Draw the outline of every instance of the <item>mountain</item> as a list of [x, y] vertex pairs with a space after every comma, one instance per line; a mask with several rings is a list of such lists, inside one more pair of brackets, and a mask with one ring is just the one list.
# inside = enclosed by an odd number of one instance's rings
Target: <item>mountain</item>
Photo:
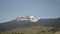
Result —
[[47, 25], [45, 26], [49, 25], [47, 26], [57, 27], [55, 28], [60, 28], [60, 16], [59, 18], [53, 19], [51, 19], [47, 21]]
[[14, 20], [19, 21], [24, 21], [25, 20], [26, 21], [37, 22], [40, 18], [32, 16], [22, 16], [18, 17]]
[[41, 25], [53, 27], [60, 28], [60, 16], [59, 18], [55, 18], [45, 19], [41, 19], [39, 20]]
[[5, 31], [13, 29], [20, 27], [24, 27], [33, 26], [38, 25], [35, 23], [39, 21], [37, 20], [41, 19], [33, 16], [21, 16], [19, 17], [18, 17], [15, 19], [11, 21], [3, 23], [0, 23], [0, 31]]
[[22, 28], [27, 27], [28, 27], [40, 25], [48, 26], [49, 28], [49, 26], [52, 27], [60, 27], [60, 18], [55, 18], [47, 19], [43, 19], [33, 16], [22, 16], [18, 17], [15, 19], [11, 21], [3, 23], [0, 23], [0, 31], [5, 31], [14, 29], [24, 27]]

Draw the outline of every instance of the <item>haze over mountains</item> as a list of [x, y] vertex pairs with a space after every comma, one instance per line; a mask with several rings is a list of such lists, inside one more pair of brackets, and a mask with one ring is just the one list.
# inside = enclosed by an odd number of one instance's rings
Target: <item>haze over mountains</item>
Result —
[[54, 27], [60, 27], [60, 17], [58, 18], [56, 18], [52, 19], [54, 18], [50, 19], [42, 19], [37, 17], [31, 16], [22, 16], [18, 17], [15, 19], [11, 21], [3, 23], [0, 23], [0, 31], [5, 31], [15, 29], [21, 27], [25, 27], [34, 26], [41, 25]]

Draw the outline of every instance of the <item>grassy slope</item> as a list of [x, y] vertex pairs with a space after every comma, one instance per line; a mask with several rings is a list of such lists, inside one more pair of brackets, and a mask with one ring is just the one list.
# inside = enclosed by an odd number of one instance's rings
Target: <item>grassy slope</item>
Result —
[[0, 32], [0, 34], [53, 34], [52, 31], [49, 31], [53, 28], [51, 27], [47, 27], [39, 25], [39, 26], [25, 27], [19, 28], [12, 30], [4, 32]]

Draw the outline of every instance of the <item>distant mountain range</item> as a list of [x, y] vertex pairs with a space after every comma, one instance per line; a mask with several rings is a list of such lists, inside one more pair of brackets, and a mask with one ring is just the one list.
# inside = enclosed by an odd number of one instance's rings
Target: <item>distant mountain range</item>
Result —
[[54, 27], [60, 27], [60, 18], [48, 19], [42, 19], [37, 17], [31, 16], [22, 16], [18, 17], [15, 19], [11, 21], [3, 23], [0, 23], [0, 31], [5, 31], [15, 29], [21, 27], [26, 27], [39, 25], [49, 26]]

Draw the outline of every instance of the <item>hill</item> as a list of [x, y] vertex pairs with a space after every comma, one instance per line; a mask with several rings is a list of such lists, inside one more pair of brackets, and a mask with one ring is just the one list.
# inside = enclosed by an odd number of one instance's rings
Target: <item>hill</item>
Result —
[[[6, 22], [4, 23], [0, 23], [0, 30], [1, 34], [5, 34], [3, 33], [9, 34], [13, 34], [14, 32], [14, 34], [18, 32], [18, 34], [21, 33], [19, 34], [23, 33], [22, 34], [26, 33], [27, 34], [27, 32], [30, 33], [31, 32], [31, 34], [34, 34], [32, 32], [37, 32], [37, 33], [41, 34], [45, 34], [46, 32], [46, 34], [50, 33], [51, 34], [55, 32], [60, 31], [60, 16], [59, 18], [55, 18], [45, 19], [33, 17], [27, 16], [24, 17], [24, 15], [22, 19], [22, 17], [19, 17], [11, 21]], [[45, 32], [45, 30], [46, 30], [46, 31]], [[40, 32], [41, 33], [39, 33], [39, 32]]]
[[53, 27], [47, 27], [40, 25], [36, 26], [34, 26], [28, 27], [23, 27], [11, 30], [10, 31], [0, 32], [0, 34], [53, 34], [53, 30], [52, 32]]
[[[28, 20], [27, 21], [25, 20], [21, 21], [17, 21], [16, 19], [8, 22], [2, 23], [0, 23], [0, 31], [6, 31], [14, 29], [21, 27], [28, 27], [33, 26], [42, 25], [50, 27], [60, 28], [60, 18], [55, 18], [53, 19], [40, 19], [36, 22], [32, 22]], [[25, 19], [25, 18], [24, 17], [24, 19]]]

